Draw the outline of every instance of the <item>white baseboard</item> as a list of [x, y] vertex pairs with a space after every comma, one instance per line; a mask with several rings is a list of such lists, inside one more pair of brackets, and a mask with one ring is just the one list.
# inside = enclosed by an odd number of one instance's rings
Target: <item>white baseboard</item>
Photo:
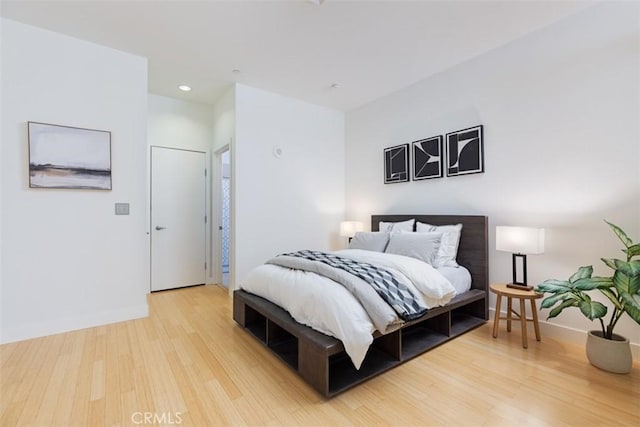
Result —
[[[585, 346], [587, 337], [587, 331], [572, 328], [539, 320], [541, 336], [572, 343]], [[630, 345], [632, 354], [634, 360], [640, 360], [640, 344], [631, 342]], [[490, 320], [492, 323], [495, 315], [495, 308], [490, 308]], [[502, 315], [506, 317], [506, 312], [501, 311]]]
[[148, 304], [134, 306], [120, 309], [94, 313], [82, 316], [77, 316], [31, 323], [12, 328], [8, 328], [0, 330], [0, 344], [4, 344], [19, 341], [51, 335], [82, 329], [130, 320], [141, 318], [148, 317]]

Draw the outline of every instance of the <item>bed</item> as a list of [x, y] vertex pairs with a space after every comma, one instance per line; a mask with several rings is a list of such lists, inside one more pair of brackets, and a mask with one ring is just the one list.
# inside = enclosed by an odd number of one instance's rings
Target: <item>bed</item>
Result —
[[406, 322], [398, 329], [384, 335], [376, 331], [372, 334], [373, 341], [359, 369], [355, 368], [341, 341], [295, 321], [287, 311], [266, 299], [245, 290], [235, 290], [233, 300], [233, 317], [236, 322], [300, 375], [311, 386], [324, 396], [331, 397], [409, 360], [486, 322], [488, 318], [488, 221], [486, 216], [437, 215], [372, 215], [371, 220], [371, 231], [378, 231], [379, 222], [400, 222], [414, 218], [419, 222], [437, 225], [462, 224], [462, 228], [457, 257], [458, 264], [466, 268], [471, 276], [471, 285], [467, 291], [458, 294], [445, 305], [429, 309], [424, 315]]

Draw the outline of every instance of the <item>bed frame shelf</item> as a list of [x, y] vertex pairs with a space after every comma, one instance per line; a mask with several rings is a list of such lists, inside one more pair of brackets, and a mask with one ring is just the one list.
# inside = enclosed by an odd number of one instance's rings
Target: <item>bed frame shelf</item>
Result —
[[[295, 371], [311, 386], [326, 397], [333, 396], [399, 365], [486, 322], [488, 318], [487, 218], [479, 216], [433, 216], [415, 215], [399, 216], [372, 216], [372, 230], [377, 230], [378, 221], [400, 221], [414, 217], [419, 221], [442, 225], [460, 222], [464, 224], [460, 245], [458, 261], [470, 270], [472, 277], [472, 289], [457, 296], [445, 306], [431, 309], [421, 318], [405, 323], [402, 328], [385, 335], [374, 333], [374, 340], [359, 370], [356, 370], [345, 351], [342, 342], [296, 322], [284, 309], [256, 295], [240, 290], [234, 291], [233, 314], [234, 320]], [[476, 236], [480, 242], [472, 240], [469, 236]]]
[[371, 347], [360, 369], [356, 370], [346, 353], [341, 353], [330, 358], [329, 365], [329, 374], [328, 393], [317, 390], [328, 397], [332, 396], [350, 388], [396, 366], [399, 362], [381, 349], [375, 347]]
[[425, 325], [419, 324], [402, 330], [401, 337], [401, 342], [402, 360], [406, 361], [415, 357], [445, 342], [450, 339], [447, 335], [432, 329]]

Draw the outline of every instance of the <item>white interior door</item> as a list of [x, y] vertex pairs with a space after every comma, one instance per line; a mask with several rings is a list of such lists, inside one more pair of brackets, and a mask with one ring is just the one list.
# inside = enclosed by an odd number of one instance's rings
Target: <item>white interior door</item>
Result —
[[152, 147], [151, 152], [151, 291], [155, 291], [194, 285], [205, 283], [206, 279], [206, 171], [206, 155], [202, 152]]

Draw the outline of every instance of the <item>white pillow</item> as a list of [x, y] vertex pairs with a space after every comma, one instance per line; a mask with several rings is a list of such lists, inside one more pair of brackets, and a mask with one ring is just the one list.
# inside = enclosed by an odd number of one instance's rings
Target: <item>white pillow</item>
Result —
[[437, 232], [442, 233], [442, 237], [438, 253], [434, 262], [434, 267], [459, 267], [456, 260], [462, 228], [462, 224], [438, 226], [419, 222], [417, 222], [417, 232], [421, 233], [428, 232]]
[[360, 249], [378, 252], [384, 252], [389, 241], [389, 233], [383, 232], [356, 232], [349, 245], [349, 249]]
[[379, 232], [393, 232], [406, 231], [413, 232], [414, 227], [415, 219], [410, 219], [410, 220], [398, 222], [389, 222], [379, 221]]
[[402, 232], [398, 233], [391, 233], [389, 242], [385, 251], [387, 253], [402, 255], [418, 259], [432, 265], [437, 255], [442, 236], [442, 233], [415, 233]]

